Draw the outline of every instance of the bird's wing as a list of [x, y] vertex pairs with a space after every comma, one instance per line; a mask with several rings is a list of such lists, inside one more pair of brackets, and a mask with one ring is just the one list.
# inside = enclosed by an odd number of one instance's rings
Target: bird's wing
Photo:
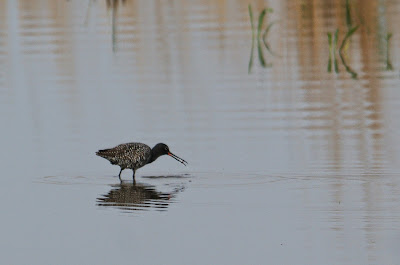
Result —
[[136, 163], [140, 161], [145, 161], [150, 158], [151, 150], [151, 148], [145, 144], [139, 143], [130, 143], [126, 144], [123, 144], [116, 147], [114, 147], [120, 149], [120, 153], [122, 157], [127, 158], [128, 158], [134, 163]]

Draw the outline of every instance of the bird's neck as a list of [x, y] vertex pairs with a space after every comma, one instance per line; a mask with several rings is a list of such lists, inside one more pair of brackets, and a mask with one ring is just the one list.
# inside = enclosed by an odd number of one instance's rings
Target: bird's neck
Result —
[[153, 162], [161, 155], [158, 153], [154, 152], [154, 150], [151, 151], [151, 156], [148, 162], [148, 164]]

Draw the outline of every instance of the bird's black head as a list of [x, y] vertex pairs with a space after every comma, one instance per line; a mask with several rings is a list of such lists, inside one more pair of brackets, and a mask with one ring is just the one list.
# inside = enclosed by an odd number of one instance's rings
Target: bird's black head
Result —
[[159, 143], [153, 147], [153, 152], [159, 156], [164, 155], [168, 155], [169, 151], [169, 147], [165, 144], [163, 143]]
[[169, 148], [166, 144], [162, 143], [159, 143], [153, 147], [152, 152], [152, 162], [160, 156], [164, 155], [168, 155], [172, 157], [178, 161], [186, 166], [187, 162], [183, 159], [170, 152]]

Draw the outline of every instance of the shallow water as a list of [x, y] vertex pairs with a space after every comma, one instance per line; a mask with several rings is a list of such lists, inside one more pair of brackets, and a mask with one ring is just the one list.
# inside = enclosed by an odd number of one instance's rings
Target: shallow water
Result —
[[[0, 191], [3, 203], [0, 248], [6, 264], [111, 264], [129, 262], [139, 264], [396, 264], [400, 262], [400, 177], [398, 133], [400, 128], [399, 55], [399, 22], [400, 4], [395, 1], [351, 1], [351, 26], [346, 23], [346, 0], [336, 4], [325, 1], [257, 1], [253, 2], [163, 1], [0, 1], [0, 119], [2, 130], [0, 159], [2, 167]], [[159, 142], [166, 142], [172, 151], [189, 162], [187, 168], [167, 156], [137, 171], [134, 185], [129, 170], [124, 171], [122, 185], [118, 179], [119, 168], [96, 156], [95, 151], [129, 141], [143, 142], [152, 146]], [[273, 54], [263, 47], [267, 68], [261, 67], [255, 45], [252, 70], [248, 73], [252, 36], [247, 4], [252, 4], [255, 25], [262, 9], [268, 7], [274, 10], [266, 15], [263, 28], [274, 22], [267, 39]], [[327, 72], [329, 49], [327, 33], [339, 29], [339, 45], [348, 29], [356, 25], [360, 26], [344, 47], [345, 61], [358, 76], [355, 80], [345, 68], [336, 50], [339, 72]], [[388, 46], [384, 36], [393, 33]]]

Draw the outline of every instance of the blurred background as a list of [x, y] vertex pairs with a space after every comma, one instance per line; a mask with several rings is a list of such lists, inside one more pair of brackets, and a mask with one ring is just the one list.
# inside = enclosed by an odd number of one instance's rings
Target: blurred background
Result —
[[[128, 262], [142, 264], [397, 264], [400, 260], [398, 248], [400, 241], [399, 119], [400, 103], [399, 80], [399, 2], [387, 0], [210, 1], [105, 0], [0, 0], [0, 80], [1, 164], [0, 192], [3, 203], [0, 248], [6, 264], [104, 264]], [[151, 146], [164, 141], [173, 152], [189, 162], [188, 168], [165, 156], [138, 171], [133, 185], [129, 169], [123, 172], [124, 183], [120, 184], [117, 176], [119, 168], [96, 156], [95, 151], [127, 142], [142, 142]]]

